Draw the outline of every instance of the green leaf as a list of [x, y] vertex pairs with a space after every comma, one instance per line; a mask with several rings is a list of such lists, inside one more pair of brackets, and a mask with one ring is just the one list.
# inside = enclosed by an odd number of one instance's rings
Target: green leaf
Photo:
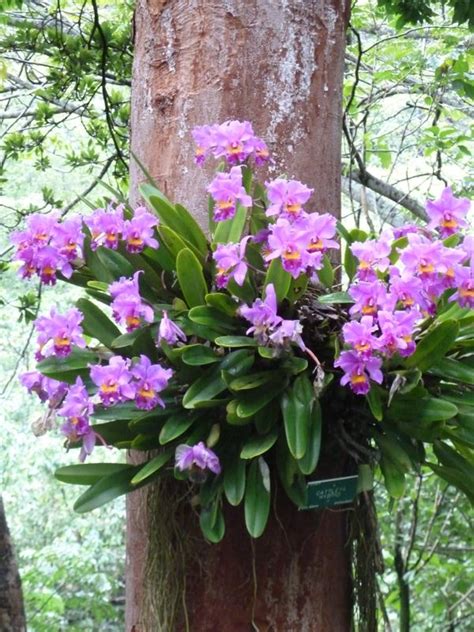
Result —
[[181, 354], [181, 357], [184, 363], [193, 366], [200, 366], [214, 363], [220, 361], [221, 357], [217, 356], [211, 348], [205, 345], [196, 344], [187, 346]]
[[373, 383], [366, 397], [372, 414], [377, 421], [381, 421], [383, 418], [383, 409], [381, 395], [381, 391], [384, 391]]
[[216, 345], [223, 347], [235, 348], [240, 347], [257, 347], [258, 343], [256, 339], [251, 337], [245, 336], [220, 336], [215, 339]]
[[205, 257], [207, 253], [207, 239], [196, 221], [188, 211], [180, 205], [174, 206], [159, 189], [150, 184], [146, 183], [139, 186], [139, 189], [143, 197], [157, 213], [162, 221], [163, 225], [167, 226], [179, 235], [182, 235], [197, 248]]
[[103, 268], [107, 270], [112, 275], [113, 279], [118, 279], [123, 276], [126, 277], [131, 277], [135, 271], [135, 270], [131, 263], [122, 255], [120, 253], [109, 248], [99, 247], [96, 252], [97, 257]]
[[438, 465], [428, 462], [427, 464], [438, 476], [442, 478], [450, 484], [454, 486], [464, 493], [472, 504], [474, 504], [474, 495], [472, 487], [470, 487], [463, 474], [459, 472], [459, 470], [452, 468]]
[[171, 416], [164, 424], [159, 435], [159, 441], [161, 445], [163, 445], [172, 441], [183, 434], [192, 425], [195, 420], [194, 416], [187, 414], [178, 414]]
[[245, 493], [244, 511], [246, 527], [251, 537], [256, 538], [260, 537], [265, 529], [269, 514], [270, 508], [270, 474], [268, 466], [261, 456], [259, 459], [252, 462], [249, 468]]
[[452, 380], [462, 382], [470, 385], [474, 385], [474, 368], [467, 365], [460, 361], [449, 358], [443, 358], [429, 369], [429, 373], [433, 374], [448, 380]]
[[61, 467], [56, 470], [54, 474], [55, 478], [64, 483], [79, 485], [91, 485], [108, 475], [114, 474], [123, 470], [130, 468], [130, 465], [121, 463], [86, 463], [84, 464], [78, 464]]
[[246, 481], [246, 462], [236, 456], [224, 469], [224, 491], [228, 501], [231, 505], [238, 506], [241, 502], [244, 496]]
[[108, 348], [112, 348], [114, 340], [121, 336], [121, 332], [117, 326], [104, 314], [100, 308], [90, 301], [86, 299], [79, 299], [76, 304], [79, 310], [83, 313], [84, 317], [82, 322], [82, 326], [84, 333], [98, 340]]
[[250, 390], [261, 386], [276, 379], [281, 378], [281, 371], [276, 371], [268, 370], [246, 375], [233, 379], [229, 384], [229, 388], [235, 391]]
[[358, 266], [358, 261], [356, 257], [352, 253], [350, 245], [348, 244], [345, 249], [344, 256], [344, 268], [346, 273], [350, 280], [352, 280], [356, 273]]
[[37, 370], [48, 377], [69, 383], [73, 383], [78, 375], [87, 376], [89, 372], [88, 367], [89, 364], [97, 364], [99, 360], [98, 356], [94, 352], [85, 349], [73, 348], [71, 354], [65, 358], [61, 358], [53, 356], [48, 357], [37, 364]]
[[219, 366], [210, 368], [188, 388], [183, 398], [183, 407], [187, 409], [193, 409], [201, 402], [211, 400], [217, 395], [226, 389], [226, 385], [221, 376], [221, 367]]
[[216, 243], [235, 243], [239, 242], [247, 219], [247, 209], [240, 204], [237, 204], [237, 208], [234, 217], [228, 220], [218, 222], [213, 237], [213, 241]]
[[311, 413], [315, 398], [313, 389], [310, 381], [306, 375], [300, 375], [295, 380], [293, 384], [282, 396], [281, 404], [285, 430], [288, 447], [294, 458], [301, 459], [305, 454], [308, 447], [310, 433]]
[[387, 411], [387, 418], [392, 420], [412, 423], [416, 424], [421, 422], [430, 422], [450, 419], [456, 415], [458, 411], [457, 407], [451, 402], [441, 399], [429, 397], [419, 398], [410, 394], [404, 397], [395, 397]]
[[223, 332], [228, 331], [234, 331], [238, 325], [238, 321], [231, 317], [226, 315], [221, 311], [215, 308], [204, 305], [200, 305], [189, 310], [188, 317], [195, 323], [209, 327], [217, 331], [222, 330]]
[[459, 331], [459, 324], [453, 320], [448, 320], [431, 328], [417, 345], [416, 352], [405, 360], [405, 365], [409, 368], [416, 368], [424, 372], [430, 368], [440, 360], [449, 350], [454, 344]]
[[277, 467], [280, 479], [287, 495], [294, 504], [298, 507], [304, 507], [307, 503], [307, 488], [306, 479], [301, 473], [298, 463], [290, 453], [285, 439], [281, 437], [277, 444]]
[[317, 464], [319, 460], [321, 443], [322, 425], [321, 408], [318, 399], [315, 399], [311, 413], [309, 430], [308, 445], [304, 455], [301, 459], [298, 459], [298, 466], [301, 472], [306, 475], [312, 474], [316, 468]]
[[281, 260], [278, 258], [273, 260], [272, 260], [266, 274], [264, 285], [265, 289], [268, 285], [273, 284], [276, 296], [279, 303], [286, 297], [290, 288], [292, 278], [290, 274], [282, 268]]
[[324, 287], [329, 288], [333, 286], [334, 280], [334, 272], [333, 267], [329, 258], [326, 254], [323, 257], [323, 265], [321, 269], [317, 271], [317, 274], [320, 282]]
[[268, 434], [263, 436], [258, 435], [252, 437], [245, 442], [240, 453], [240, 458], [245, 460], [252, 459], [265, 453], [274, 445], [278, 437], [278, 431], [276, 428]]
[[272, 387], [264, 386], [253, 390], [247, 393], [239, 394], [239, 403], [237, 407], [237, 415], [242, 418], [251, 417], [257, 413], [262, 408], [278, 396], [285, 382], [281, 380], [272, 385]]
[[224, 517], [221, 509], [217, 502], [215, 502], [209, 507], [205, 507], [201, 510], [200, 517], [200, 527], [203, 534], [210, 542], [217, 543], [221, 541], [225, 534], [225, 526]]
[[135, 488], [131, 485], [131, 480], [139, 469], [139, 466], [131, 466], [119, 472], [114, 472], [106, 476], [99, 480], [85, 491], [76, 501], [74, 505], [74, 510], [79, 513], [85, 513], [99, 507], [124, 494]]
[[190, 249], [188, 244], [174, 231], [166, 225], [159, 226], [158, 232], [160, 247], [164, 244], [169, 252], [175, 261], [180, 251], [186, 248]]
[[176, 269], [178, 280], [186, 302], [190, 308], [205, 303], [205, 297], [208, 292], [201, 265], [196, 257], [190, 249], [184, 249], [179, 252], [176, 261]]
[[354, 301], [347, 292], [341, 292], [337, 292], [329, 294], [319, 296], [318, 301], [323, 304], [353, 304]]
[[228, 295], [220, 292], [210, 293], [205, 296], [205, 300], [207, 305], [216, 309], [227, 315], [227, 316], [234, 317], [236, 314], [239, 304]]
[[287, 299], [291, 302], [289, 303], [294, 303], [303, 296], [309, 282], [307, 274], [301, 274], [297, 279], [292, 278], [291, 280], [290, 287], [287, 294]]
[[187, 240], [191, 243], [199, 250], [203, 257], [206, 257], [208, 252], [208, 241], [204, 233], [199, 225], [194, 218], [185, 207], [180, 204], [176, 203], [175, 208], [178, 219], [178, 226], [180, 227], [180, 231], [184, 234]]
[[435, 441], [433, 445], [434, 452], [439, 461], [444, 465], [450, 468], [457, 470], [464, 478], [466, 484], [467, 484], [474, 494], [474, 462], [466, 459], [462, 455], [447, 444], [441, 441]]
[[388, 492], [393, 498], [398, 499], [402, 497], [404, 493], [406, 484], [404, 472], [399, 469], [393, 462], [384, 456], [383, 456], [380, 462], [381, 471], [384, 477], [386, 487]]
[[382, 453], [383, 457], [391, 461], [401, 472], [409, 472], [412, 468], [412, 461], [401, 443], [393, 432], [387, 432], [383, 434], [379, 432], [374, 432], [374, 438]]
[[161, 453], [143, 465], [131, 480], [132, 485], [136, 485], [151, 477], [161, 470], [171, 458], [173, 454], [173, 450], [166, 450]]

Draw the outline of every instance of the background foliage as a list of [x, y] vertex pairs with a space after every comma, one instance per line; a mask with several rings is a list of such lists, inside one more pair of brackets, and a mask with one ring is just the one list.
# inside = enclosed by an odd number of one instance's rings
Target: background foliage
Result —
[[[0, 0], [0, 95], [1, 259], [7, 262], [10, 250], [5, 236], [35, 209], [47, 212], [57, 206], [70, 213], [86, 197], [96, 204], [103, 193], [96, 186], [97, 176], [115, 187], [126, 185], [130, 77], [132, 56], [132, 2], [66, 0], [61, 2]], [[471, 159], [474, 86], [472, 80], [473, 37], [465, 26], [452, 26], [451, 19], [461, 23], [473, 20], [473, 5], [467, 0], [444, 2], [382, 0], [378, 3], [360, 0], [354, 5], [346, 57], [344, 185], [346, 222], [376, 228], [424, 213], [421, 203], [428, 189], [434, 196], [449, 180], [457, 192], [468, 196], [472, 185]], [[5, 334], [1, 344], [4, 424], [1, 481], [10, 526], [17, 544], [31, 630], [122, 629], [123, 509], [121, 502], [84, 518], [72, 513], [72, 493], [51, 478], [55, 468], [72, 460], [58, 449], [58, 437], [33, 437], [28, 426], [39, 412], [11, 378], [17, 370], [28, 367], [29, 322], [37, 310], [39, 291], [33, 284], [26, 294], [12, 270], [2, 266], [1, 310]], [[382, 610], [381, 629], [398, 630], [401, 610], [410, 602], [412, 630], [470, 630], [473, 594], [469, 584], [469, 535], [472, 527], [463, 498], [428, 477], [393, 507], [377, 488], [381, 536], [386, 568], [379, 580]], [[21, 320], [15, 322], [13, 307]]]

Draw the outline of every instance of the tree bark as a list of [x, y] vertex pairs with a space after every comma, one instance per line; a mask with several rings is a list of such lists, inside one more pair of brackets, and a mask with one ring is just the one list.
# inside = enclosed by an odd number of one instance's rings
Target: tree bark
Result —
[[[194, 149], [190, 132], [194, 126], [232, 119], [251, 120], [256, 133], [266, 140], [276, 162], [269, 167], [265, 177], [287, 174], [315, 187], [312, 210], [340, 215], [340, 183], [341, 105], [345, 36], [350, 0], [138, 0], [135, 15], [135, 55], [132, 88], [132, 149], [171, 200], [185, 204], [205, 228], [208, 219], [204, 192], [212, 174], [212, 165], [201, 170], [193, 164]], [[252, 543], [246, 534], [241, 507], [226, 512], [226, 536], [220, 545], [208, 545], [187, 522], [197, 520], [191, 513], [181, 516], [183, 537], [192, 543], [194, 562], [188, 564], [185, 572], [187, 629], [181, 612], [173, 629], [197, 632], [242, 632], [252, 630], [283, 632], [347, 632], [351, 625], [350, 559], [347, 544], [346, 511], [297, 512], [280, 492], [264, 535]], [[144, 605], [156, 579], [148, 561], [153, 557], [152, 526], [159, 511], [163, 522], [170, 519], [170, 507], [156, 507], [146, 488], [127, 497], [127, 632], [172, 632]], [[327, 474], [338, 475], [344, 471], [343, 458], [336, 448], [328, 460]], [[137, 185], [146, 178], [132, 160], [131, 173], [131, 202], [138, 202]]]
[[25, 617], [20, 577], [18, 571], [13, 548], [4, 511], [3, 502], [0, 495], [0, 630], [3, 632], [23, 632], [26, 628]]

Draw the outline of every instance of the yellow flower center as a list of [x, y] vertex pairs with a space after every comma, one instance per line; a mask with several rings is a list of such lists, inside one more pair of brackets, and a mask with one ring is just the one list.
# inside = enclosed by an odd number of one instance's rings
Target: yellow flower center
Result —
[[54, 345], [61, 348], [70, 346], [71, 342], [70, 338], [65, 336], [63, 337], [54, 337]]
[[355, 385], [358, 384], [364, 384], [368, 381], [367, 380], [366, 376], [362, 373], [363, 374], [353, 374], [350, 379], [351, 383]]
[[127, 327], [136, 327], [140, 325], [140, 318], [135, 316], [127, 316], [125, 320], [126, 322]]
[[453, 218], [446, 218], [442, 220], [441, 225], [442, 227], [446, 228], [453, 229], [457, 228], [458, 224], [458, 222]]
[[474, 300], [474, 288], [461, 288], [459, 291], [460, 296], [464, 298], [473, 298]]
[[285, 206], [286, 213], [287, 212], [291, 214], [292, 213], [296, 213], [300, 212], [301, 208], [301, 204], [297, 203], [287, 203]]
[[139, 237], [131, 237], [127, 239], [129, 246], [142, 246], [143, 244], [143, 239], [142, 239]]
[[237, 155], [243, 152], [243, 145], [240, 143], [233, 143], [227, 146], [227, 153], [231, 155]]
[[419, 266], [419, 272], [423, 274], [430, 274], [434, 272], [434, 268], [433, 264], [429, 263], [421, 263]]
[[361, 311], [363, 315], [371, 315], [375, 314], [377, 310], [375, 305], [373, 305], [367, 304], [363, 306]]
[[364, 352], [370, 350], [370, 344], [366, 342], [366, 343], [357, 344], [355, 345], [355, 349], [360, 352]]
[[118, 385], [114, 382], [110, 383], [105, 383], [100, 386], [101, 393], [108, 394], [116, 393], [118, 390]]
[[217, 205], [219, 209], [224, 210], [228, 210], [234, 206], [234, 201], [233, 203], [232, 199], [230, 199], [226, 201], [221, 201], [217, 202]]
[[296, 250], [294, 250], [290, 248], [284, 251], [283, 256], [284, 260], [288, 260], [295, 261], [300, 259], [300, 253]]
[[146, 399], [151, 399], [155, 396], [155, 392], [154, 389], [142, 387], [138, 391], [140, 396]]
[[362, 260], [361, 260], [359, 264], [359, 269], [362, 270], [366, 270], [371, 268], [371, 264], [369, 262]]
[[46, 266], [42, 268], [42, 274], [44, 275], [51, 276], [55, 273], [55, 269], [50, 266]]
[[324, 249], [324, 245], [321, 239], [317, 239], [317, 240], [312, 239], [307, 249], [310, 252], [316, 252], [321, 251]]

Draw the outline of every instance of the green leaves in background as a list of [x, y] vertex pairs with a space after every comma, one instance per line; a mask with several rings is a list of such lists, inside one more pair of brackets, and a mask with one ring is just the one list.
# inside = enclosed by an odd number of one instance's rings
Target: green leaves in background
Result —
[[252, 462], [248, 471], [244, 505], [245, 524], [249, 533], [253, 538], [257, 538], [261, 536], [265, 528], [268, 519], [270, 508], [270, 472], [267, 463], [260, 457]]
[[205, 297], [208, 292], [201, 265], [192, 251], [188, 249], [182, 249], [179, 253], [176, 259], [176, 270], [179, 283], [185, 300], [189, 308], [205, 304]]

